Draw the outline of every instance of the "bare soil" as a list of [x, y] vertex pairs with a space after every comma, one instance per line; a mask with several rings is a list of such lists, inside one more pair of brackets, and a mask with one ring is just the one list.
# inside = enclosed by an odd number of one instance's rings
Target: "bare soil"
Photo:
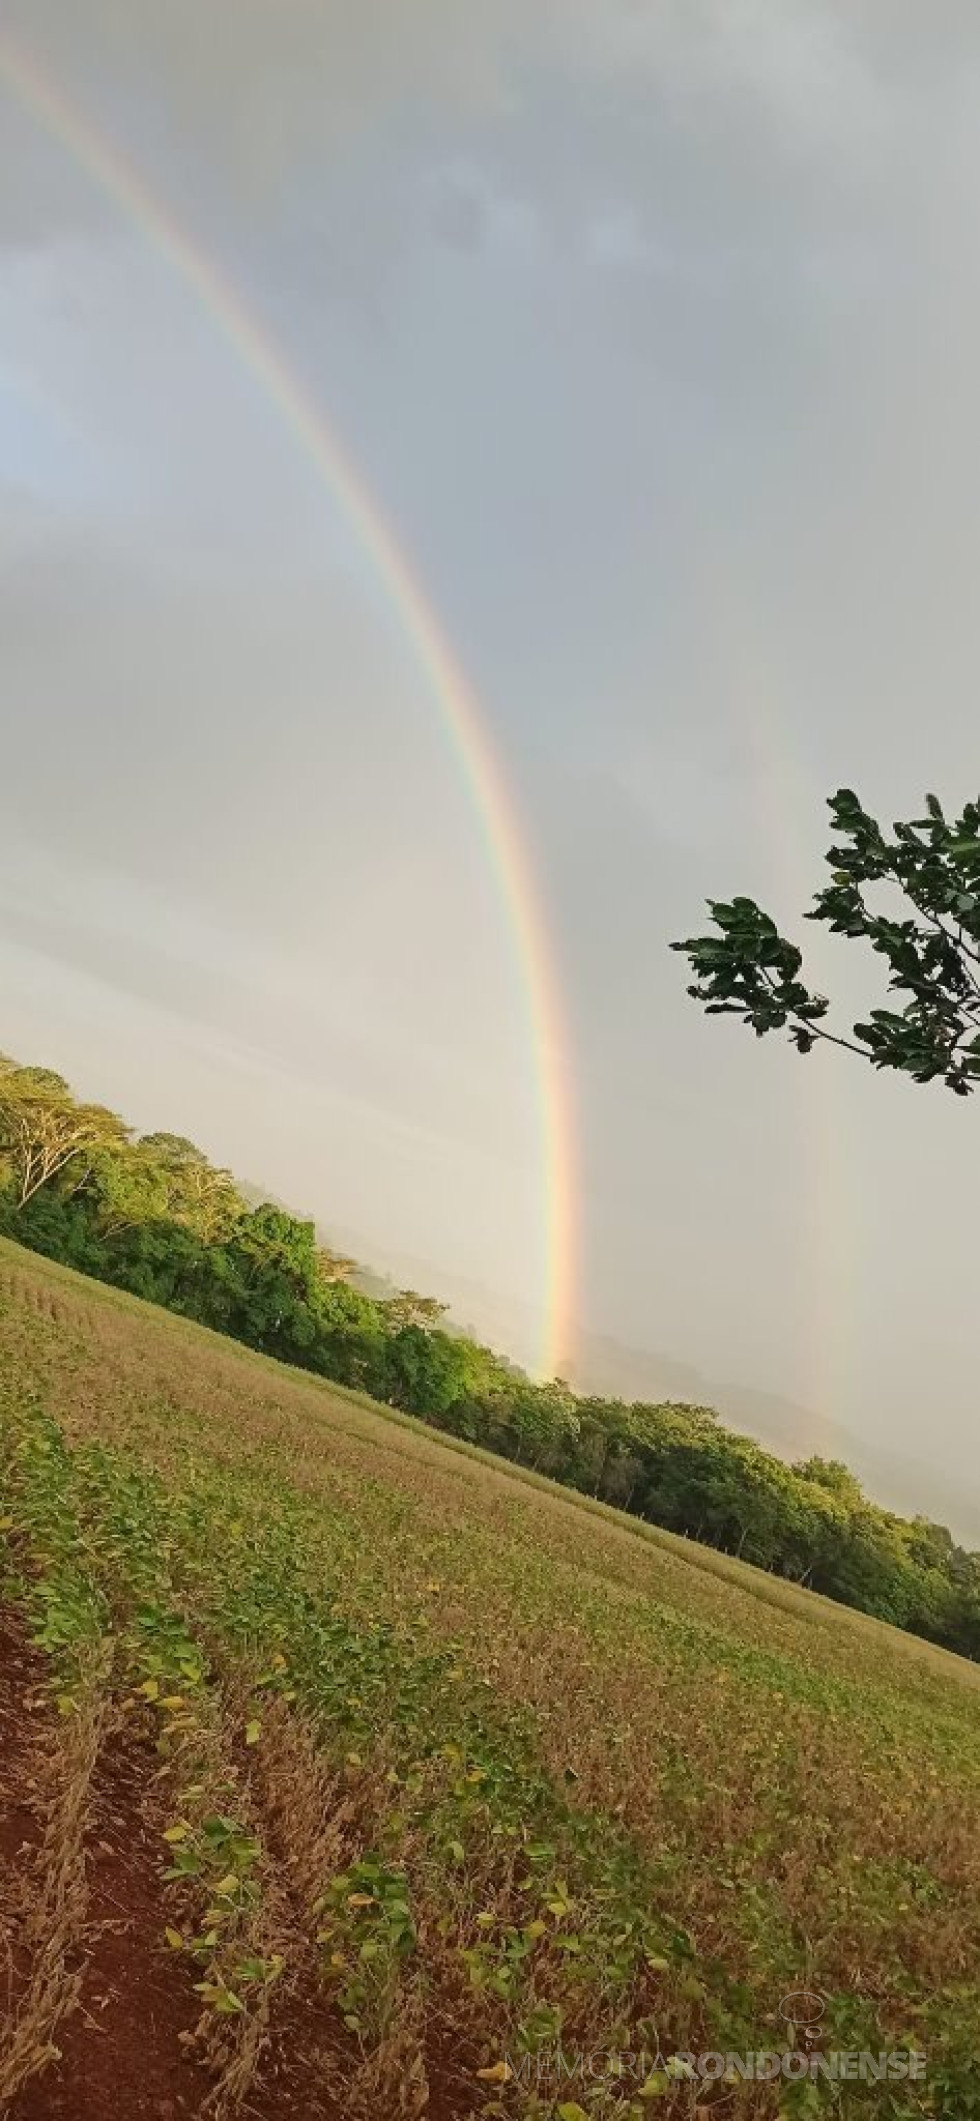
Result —
[[[172, 1914], [166, 1903], [154, 1791], [159, 1758], [141, 1738], [117, 1726], [101, 1749], [92, 1779], [85, 1844], [86, 1899], [84, 1925], [70, 1972], [82, 1975], [78, 1999], [56, 2029], [57, 2054], [26, 2081], [4, 2110], [4, 2121], [213, 2121], [216, 2085], [199, 2060], [193, 2033], [201, 2012], [188, 1962], [167, 1948], [164, 1933]], [[44, 1755], [59, 1744], [59, 1720], [45, 1687], [45, 1659], [29, 1645], [14, 1614], [0, 1610], [0, 2063], [29, 1979], [31, 1954], [24, 1937], [31, 1901], [32, 1869], [42, 1845], [45, 1823]], [[255, 2076], [241, 2101], [220, 2111], [247, 2121], [347, 2121], [348, 2113], [364, 2111], [360, 2061], [311, 1971], [305, 1970], [297, 1984], [272, 1993], [269, 2023]], [[427, 2115], [430, 2121], [458, 2121], [472, 2109], [462, 2085], [449, 2089], [452, 2073], [433, 2059], [431, 2091], [382, 2102], [386, 2114]]]

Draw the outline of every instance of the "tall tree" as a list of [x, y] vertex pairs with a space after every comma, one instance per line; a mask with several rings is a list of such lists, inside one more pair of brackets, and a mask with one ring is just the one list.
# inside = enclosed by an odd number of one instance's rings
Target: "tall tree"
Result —
[[925, 797], [926, 816], [893, 824], [891, 838], [846, 788], [828, 800], [836, 838], [825, 858], [832, 875], [804, 917], [825, 924], [835, 933], [866, 942], [885, 964], [889, 991], [905, 999], [902, 1008], [875, 1007], [845, 1035], [827, 1025], [828, 999], [811, 991], [801, 978], [802, 954], [752, 898], [708, 902], [716, 932], [671, 944], [686, 955], [697, 978], [687, 991], [712, 1014], [737, 1014], [761, 1037], [786, 1028], [799, 1054], [809, 1054], [819, 1041], [837, 1045], [879, 1069], [897, 1069], [921, 1083], [939, 1079], [958, 1096], [968, 1095], [980, 1077], [980, 801], [967, 803], [959, 817], [949, 821], [935, 795]]
[[448, 1306], [439, 1300], [409, 1289], [398, 1291], [395, 1296], [384, 1303], [384, 1310], [391, 1332], [399, 1332], [411, 1327], [417, 1327], [423, 1331], [433, 1331], [448, 1311]]
[[127, 1143], [97, 1148], [91, 1158], [84, 1189], [93, 1209], [99, 1234], [104, 1239], [118, 1238], [124, 1233], [169, 1219], [167, 1190], [164, 1174], [142, 1151], [142, 1143]]
[[40, 1188], [71, 1166], [76, 1183], [84, 1177], [94, 1152], [103, 1145], [124, 1143], [129, 1132], [117, 1116], [101, 1106], [76, 1103], [62, 1078], [50, 1070], [15, 1066], [0, 1074], [0, 1146], [11, 1172], [18, 1207], [23, 1207]]
[[163, 1192], [163, 1212], [173, 1221], [193, 1231], [207, 1244], [222, 1240], [238, 1225], [247, 1211], [229, 1170], [212, 1165], [202, 1150], [185, 1137], [165, 1132], [145, 1134], [137, 1145], [137, 1154], [147, 1171], [153, 1173]]
[[353, 1258], [338, 1252], [329, 1246], [321, 1245], [318, 1250], [317, 1257], [319, 1274], [325, 1285], [340, 1281], [348, 1282], [357, 1269], [357, 1263]]

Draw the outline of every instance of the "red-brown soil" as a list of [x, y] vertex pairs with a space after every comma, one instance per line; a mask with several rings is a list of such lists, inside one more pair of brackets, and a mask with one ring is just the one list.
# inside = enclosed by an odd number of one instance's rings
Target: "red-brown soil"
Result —
[[123, 1737], [115, 1740], [96, 1768], [87, 1854], [88, 1898], [81, 1998], [57, 2034], [62, 2057], [28, 2082], [13, 2104], [10, 2121], [175, 2121], [197, 2114], [208, 2085], [184, 2054], [180, 2034], [190, 2032], [198, 2014], [192, 1988], [162, 1940], [165, 1918], [159, 1879], [159, 1849], [143, 1818], [141, 1799], [152, 1757]]
[[[24, 2082], [2, 2113], [7, 2121], [212, 2121], [216, 2085], [198, 2058], [193, 2032], [201, 2014], [189, 1963], [166, 1947], [164, 1931], [174, 1912], [166, 1904], [154, 1783], [160, 1759], [145, 1741], [116, 1723], [103, 1743], [91, 1780], [84, 1842], [86, 1897], [79, 1934], [69, 1955], [68, 1972], [82, 1975], [77, 2001], [54, 2030], [58, 2054]], [[25, 1938], [36, 1864], [42, 1862], [48, 1763], [55, 1756], [62, 1727], [45, 1687], [46, 1661], [27, 1641], [13, 1613], [0, 1612], [0, 2067], [29, 1982], [32, 1955]], [[221, 2111], [228, 2121], [347, 2121], [348, 2112], [364, 2112], [357, 2053], [308, 1967], [296, 1986], [272, 1992], [269, 2025], [256, 2072], [242, 2100]], [[457, 2121], [472, 2110], [462, 2085], [449, 2092], [450, 2073], [436, 2066], [428, 2099], [424, 2090], [383, 2101], [385, 2116], [426, 2114], [430, 2121]]]

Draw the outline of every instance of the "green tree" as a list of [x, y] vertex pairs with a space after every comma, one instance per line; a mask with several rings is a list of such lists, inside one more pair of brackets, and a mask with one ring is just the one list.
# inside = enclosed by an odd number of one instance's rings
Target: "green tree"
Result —
[[99, 1235], [110, 1241], [127, 1232], [168, 1218], [167, 1190], [163, 1172], [142, 1151], [142, 1144], [116, 1143], [95, 1150], [84, 1183], [84, 1192], [91, 1205]]
[[416, 1327], [425, 1332], [433, 1331], [447, 1312], [449, 1306], [432, 1297], [428, 1297], [410, 1289], [397, 1291], [395, 1296], [384, 1303], [384, 1311], [392, 1333], [399, 1333], [409, 1327]]
[[441, 1331], [416, 1323], [407, 1323], [391, 1336], [386, 1353], [388, 1396], [393, 1404], [437, 1420], [468, 1393], [470, 1373], [468, 1344]]
[[846, 1506], [856, 1506], [862, 1499], [862, 1491], [858, 1479], [841, 1460], [826, 1460], [819, 1456], [814, 1456], [809, 1459], [797, 1462], [793, 1470], [802, 1479], [816, 1484], [839, 1497]]
[[230, 1171], [212, 1165], [202, 1151], [187, 1138], [162, 1131], [141, 1136], [135, 1154], [143, 1166], [146, 1184], [157, 1189], [162, 1198], [161, 1212], [171, 1220], [195, 1232], [207, 1244], [225, 1240], [246, 1214], [246, 1204], [237, 1191]]
[[0, 1151], [7, 1166], [17, 1206], [22, 1209], [40, 1189], [71, 1167], [74, 1183], [81, 1183], [97, 1150], [111, 1144], [122, 1144], [129, 1132], [117, 1116], [101, 1106], [76, 1103], [62, 1077], [46, 1069], [13, 1066], [0, 1073]]
[[320, 1245], [317, 1256], [319, 1273], [324, 1284], [330, 1284], [340, 1281], [349, 1282], [357, 1270], [357, 1261], [353, 1258], [337, 1251], [330, 1246]]
[[891, 838], [846, 788], [828, 800], [836, 838], [825, 857], [832, 875], [804, 917], [827, 925], [834, 933], [866, 942], [886, 965], [888, 991], [905, 999], [902, 1008], [874, 1007], [846, 1036], [825, 1024], [830, 1004], [801, 980], [802, 954], [750, 897], [708, 902], [716, 932], [670, 945], [687, 956], [696, 979], [687, 991], [712, 1014], [738, 1014], [760, 1037], [785, 1028], [798, 1052], [808, 1055], [818, 1041], [838, 1045], [880, 1069], [897, 1069], [921, 1083], [939, 1079], [958, 1096], [969, 1094], [980, 1077], [980, 801], [968, 803], [959, 817], [949, 822], [936, 796], [927, 795], [925, 817], [893, 825]]
[[224, 1250], [237, 1296], [232, 1328], [252, 1344], [290, 1360], [303, 1359], [312, 1348], [316, 1329], [316, 1305], [319, 1289], [315, 1226], [267, 1203], [244, 1216], [232, 1240]]

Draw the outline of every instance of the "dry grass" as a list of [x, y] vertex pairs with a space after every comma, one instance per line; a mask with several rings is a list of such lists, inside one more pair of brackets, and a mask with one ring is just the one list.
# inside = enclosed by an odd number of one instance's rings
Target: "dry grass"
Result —
[[78, 2004], [85, 1942], [88, 1895], [85, 1853], [93, 1772], [105, 1731], [108, 1702], [98, 1683], [82, 1689], [76, 1712], [38, 1742], [24, 1780], [37, 1791], [45, 1829], [26, 1872], [13, 1883], [12, 1912], [20, 1900], [19, 1944], [27, 1959], [27, 1970], [0, 2049], [0, 2112], [23, 2086], [58, 2056], [57, 2031]]

